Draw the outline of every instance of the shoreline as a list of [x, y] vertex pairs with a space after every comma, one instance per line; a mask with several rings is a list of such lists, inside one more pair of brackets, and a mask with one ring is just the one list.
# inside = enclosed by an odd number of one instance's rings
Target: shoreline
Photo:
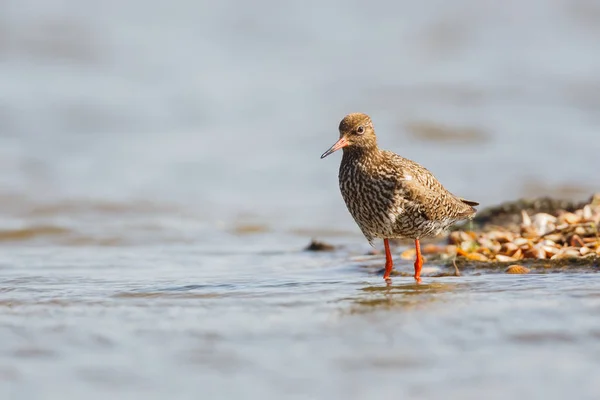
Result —
[[[452, 228], [447, 235], [428, 240], [423, 247], [423, 255], [428, 263], [434, 263], [452, 270], [450, 275], [456, 275], [455, 270], [502, 270], [507, 273], [554, 272], [565, 270], [587, 270], [591, 267], [600, 267], [600, 193], [595, 193], [587, 201], [575, 202], [545, 197], [504, 202], [481, 210], [472, 220]], [[304, 250], [309, 251], [334, 251], [336, 247], [314, 238]], [[409, 249], [401, 253], [401, 259], [414, 259], [414, 249]], [[396, 246], [403, 245], [405, 240], [393, 240]]]

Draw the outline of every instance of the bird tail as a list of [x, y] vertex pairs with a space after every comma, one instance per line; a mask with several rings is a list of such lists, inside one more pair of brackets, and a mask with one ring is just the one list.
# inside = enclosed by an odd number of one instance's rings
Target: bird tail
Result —
[[471, 200], [466, 200], [461, 198], [460, 200], [464, 203], [470, 206], [475, 207], [473, 206], [478, 206], [479, 204], [478, 202], [470, 201]]
[[459, 197], [460, 202], [467, 206], [468, 206], [466, 210], [465, 211], [460, 213], [460, 217], [467, 219], [469, 219], [473, 218], [477, 211], [478, 210], [474, 207], [479, 205], [479, 203], [477, 202], [467, 200], [460, 198]]

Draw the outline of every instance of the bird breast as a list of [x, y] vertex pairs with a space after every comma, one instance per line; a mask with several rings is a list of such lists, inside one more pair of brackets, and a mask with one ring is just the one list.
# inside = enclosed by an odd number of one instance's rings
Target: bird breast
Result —
[[356, 160], [352, 162], [341, 163], [339, 174], [339, 183], [342, 196], [350, 213], [365, 235], [370, 240], [374, 237], [392, 237], [399, 218], [403, 212], [401, 193], [397, 184], [397, 177], [391, 172], [375, 169], [369, 165]]

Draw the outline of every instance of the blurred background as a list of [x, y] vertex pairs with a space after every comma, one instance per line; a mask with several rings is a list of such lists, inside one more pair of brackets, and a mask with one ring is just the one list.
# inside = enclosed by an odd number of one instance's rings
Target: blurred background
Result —
[[[7, 383], [5, 398], [103, 398], [116, 393], [149, 398], [245, 397], [258, 398], [384, 398], [392, 393], [403, 398], [502, 398], [545, 393], [545, 399], [588, 393], [592, 399], [600, 390], [590, 377], [598, 359], [597, 289], [589, 279], [545, 275], [527, 282], [489, 277], [438, 280], [419, 291], [411, 283], [390, 297], [376, 272], [367, 273], [351, 258], [371, 250], [345, 208], [338, 189], [337, 174], [341, 153], [320, 161], [319, 156], [338, 139], [338, 124], [345, 114], [360, 111], [372, 116], [381, 146], [425, 165], [450, 191], [488, 206], [525, 196], [549, 196], [579, 200], [598, 190], [600, 165], [600, 2], [591, 0], [484, 1], [480, 0], [380, 1], [307, 0], [303, 1], [0, 0], [0, 382]], [[300, 252], [312, 236], [349, 247], [344, 255]], [[410, 261], [399, 261], [399, 268], [410, 269]]]
[[[14, 216], [13, 207], [53, 205], [61, 209], [110, 202], [134, 212], [146, 202], [160, 208], [175, 204], [184, 207], [213, 229], [218, 223], [237, 224], [240, 218], [252, 219], [273, 229], [319, 228], [355, 230], [336, 187], [340, 154], [322, 161], [318, 156], [336, 140], [339, 120], [349, 112], [364, 111], [373, 117], [381, 146], [424, 164], [453, 192], [489, 205], [523, 196], [551, 195], [567, 198], [587, 198], [598, 184], [600, 108], [600, 4], [591, 0], [505, 2], [501, 4], [487, 1], [370, 2], [324, 1], [307, 2], [175, 1], [5, 1], [0, 1], [0, 197], [3, 212]], [[34, 223], [13, 221], [13, 225]]]

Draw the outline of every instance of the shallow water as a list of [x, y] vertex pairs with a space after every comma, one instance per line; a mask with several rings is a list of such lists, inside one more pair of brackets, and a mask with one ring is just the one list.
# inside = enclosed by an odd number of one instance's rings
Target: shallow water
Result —
[[[502, 398], [528, 396], [534, 398], [595, 398], [600, 391], [600, 383], [592, 377], [599, 371], [600, 341], [600, 299], [596, 274], [585, 273], [512, 276], [491, 273], [442, 278], [424, 277], [424, 285], [417, 286], [408, 278], [396, 278], [389, 288], [374, 271], [340, 253], [276, 252], [225, 254], [180, 246], [95, 249], [83, 248], [6, 248], [0, 260], [1, 354], [0, 376], [9, 398], [43, 398], [46, 393], [60, 393], [63, 398], [99, 398], [126, 394], [141, 398], [194, 398], [367, 398], [390, 396], [424, 398]], [[381, 258], [373, 258], [367, 264], [380, 266]], [[409, 270], [409, 261], [400, 262], [399, 268]]]
[[[446, 276], [442, 266], [427, 264], [423, 286], [415, 286], [409, 277], [396, 277], [390, 289], [381, 281], [382, 256], [365, 256], [371, 250], [346, 211], [337, 188], [338, 154], [321, 161], [318, 157], [336, 140], [338, 122], [347, 112], [364, 111], [373, 117], [381, 146], [423, 163], [451, 190], [486, 206], [525, 195], [550, 195], [582, 200], [598, 189], [600, 77], [600, 9], [594, 0], [568, 0], [492, 3], [477, 0], [417, 2], [374, 1], [366, 4], [334, 0], [289, 4], [273, 1], [172, 2], [27, 0], [0, 3], [0, 399], [161, 398], [416, 398], [420, 399], [599, 398], [600, 285], [595, 268], [523, 276], [505, 275], [498, 270], [467, 270], [459, 277]], [[303, 252], [312, 237], [340, 246], [336, 252]], [[396, 258], [400, 273], [410, 275], [411, 261]]]

